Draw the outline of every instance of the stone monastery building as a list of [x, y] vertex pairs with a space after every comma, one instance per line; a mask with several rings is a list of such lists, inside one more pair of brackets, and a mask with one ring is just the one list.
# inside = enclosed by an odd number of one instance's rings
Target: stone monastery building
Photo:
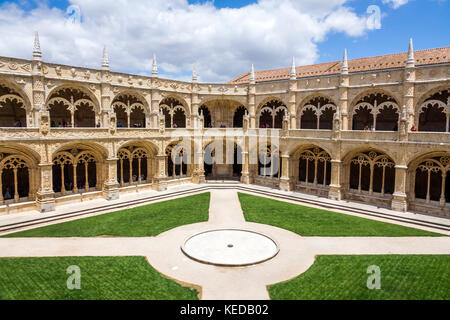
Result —
[[412, 211], [450, 217], [450, 47], [414, 51], [411, 40], [408, 52], [350, 60], [345, 52], [343, 61], [296, 67], [293, 60], [291, 68], [255, 72], [252, 67], [250, 72], [223, 84], [198, 83], [195, 67], [191, 83], [159, 78], [155, 56], [151, 77], [111, 72], [105, 49], [101, 69], [90, 69], [43, 62], [37, 32], [31, 61], [0, 56], [0, 214], [19, 212], [34, 209], [44, 212], [54, 210], [57, 205], [100, 198], [117, 199], [121, 194], [151, 189], [164, 190], [169, 185], [185, 183], [202, 183], [209, 179], [235, 179], [247, 184], [258, 184], [341, 200], [371, 203], [400, 211]]

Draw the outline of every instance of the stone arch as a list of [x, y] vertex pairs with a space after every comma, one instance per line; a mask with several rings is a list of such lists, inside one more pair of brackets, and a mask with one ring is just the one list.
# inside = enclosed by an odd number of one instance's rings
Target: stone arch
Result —
[[[258, 105], [257, 112], [256, 117], [257, 115], [257, 127], [263, 127], [261, 126], [272, 128], [282, 128], [282, 121], [284, 116], [289, 114], [287, 106], [282, 99], [273, 97], [267, 97]], [[270, 123], [270, 116], [272, 121]]]
[[0, 84], [0, 127], [27, 127], [28, 125], [27, 121], [31, 115], [31, 105], [26, 103], [27, 102], [23, 95], [7, 82], [2, 81]]
[[335, 102], [329, 96], [322, 94], [312, 94], [305, 98], [299, 106], [298, 105], [296, 116], [297, 114], [297, 127], [301, 129], [324, 129], [331, 130], [333, 125], [333, 118], [334, 114], [337, 110], [337, 106]]
[[132, 141], [124, 144], [117, 149], [117, 176], [118, 182], [122, 187], [125, 185], [148, 183], [152, 182], [153, 177], [156, 171], [156, 160], [155, 158], [158, 152], [156, 147], [150, 143], [143, 143], [139, 141]]
[[32, 97], [29, 96], [25, 90], [15, 83], [14, 82], [4, 78], [0, 78], [0, 86], [4, 86], [5, 87], [10, 88], [20, 96], [24, 101], [27, 112], [31, 112], [32, 108]]
[[186, 128], [188, 123], [189, 115], [189, 110], [185, 104], [174, 96], [168, 96], [161, 100], [159, 104], [160, 111], [165, 115], [165, 122], [166, 128]]
[[146, 100], [141, 94], [134, 90], [123, 90], [115, 95], [112, 101], [111, 107], [116, 114], [118, 127], [139, 127], [146, 128], [147, 119], [149, 116], [150, 109]]
[[165, 153], [167, 158], [166, 165], [166, 176], [172, 179], [181, 178], [186, 177], [187, 173], [187, 166], [191, 158], [189, 152], [185, 146], [175, 141], [168, 144], [165, 148]]
[[[47, 95], [46, 106], [50, 113], [50, 121], [52, 127], [95, 127], [100, 121], [100, 105], [94, 94], [87, 88], [80, 85], [73, 84], [71, 85], [62, 85], [55, 88]], [[70, 119], [65, 118], [68, 117], [70, 112]]]
[[447, 206], [450, 201], [450, 152], [438, 150], [424, 153], [413, 158], [408, 165], [408, 173], [410, 189], [408, 198], [414, 206], [433, 206], [442, 210]]
[[371, 126], [374, 130], [397, 131], [398, 129], [398, 124], [400, 109], [398, 102], [399, 100], [392, 93], [382, 89], [374, 89], [370, 90], [366, 90], [362, 92], [354, 98], [351, 104], [349, 121], [351, 121], [351, 126], [352, 130], [368, 130]]
[[382, 197], [386, 194], [391, 194], [394, 192], [395, 182], [395, 162], [391, 156], [384, 152], [378, 149], [361, 147], [349, 151], [343, 158], [347, 189], [350, 194], [354, 194], [365, 197], [369, 196], [374, 196], [374, 192]]
[[13, 145], [0, 145], [0, 204], [2, 204], [6, 201], [17, 202], [25, 200], [31, 200], [36, 193], [39, 187], [39, 176], [37, 166], [39, 162], [39, 156], [25, 146]]
[[327, 189], [331, 181], [331, 154], [324, 149], [314, 144], [303, 144], [293, 151], [292, 158], [294, 165], [293, 175], [297, 184], [299, 184], [300, 189], [312, 192], [326, 195], [326, 192], [321, 192], [320, 189]]
[[440, 86], [429, 91], [421, 97], [420, 102], [417, 106], [415, 114], [415, 121], [418, 125], [418, 131], [445, 132], [450, 132], [450, 86]]
[[96, 190], [100, 190], [103, 180], [103, 169], [104, 161], [107, 155], [107, 150], [100, 146], [94, 143], [69, 143], [62, 146], [52, 154], [52, 168], [53, 190], [57, 196], [63, 196], [68, 193], [81, 193]]

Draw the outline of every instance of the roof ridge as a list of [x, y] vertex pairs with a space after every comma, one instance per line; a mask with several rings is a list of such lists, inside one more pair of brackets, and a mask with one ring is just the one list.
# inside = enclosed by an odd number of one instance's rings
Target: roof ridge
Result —
[[[405, 61], [396, 61], [402, 56], [407, 55], [407, 50], [403, 52], [399, 52], [367, 57], [363, 57], [351, 59], [348, 60], [351, 69], [355, 70], [355, 68], [361, 71], [364, 70], [378, 70], [373, 68], [377, 65], [399, 64]], [[326, 62], [296, 66], [296, 70], [297, 74], [327, 74], [340, 65], [343, 61], [330, 61]], [[437, 60], [441, 60], [440, 52], [450, 50], [450, 46], [446, 46], [444, 47], [432, 48], [417, 50], [413, 51], [416, 55], [415, 59], [417, 62], [434, 59]], [[274, 69], [255, 71], [255, 75], [265, 75], [262, 79], [259, 76], [259, 80], [279, 80], [289, 76], [290, 67], [283, 67]], [[239, 83], [246, 82], [246, 77], [248, 73], [236, 77], [227, 83]], [[437, 56], [427, 58], [426, 53], [435, 52]], [[379, 63], [380, 60], [387, 60], [388, 56], [397, 60], [391, 61], [384, 61], [383, 63]], [[450, 54], [443, 57], [445, 61], [450, 62]], [[373, 63], [368, 63], [364, 65], [364, 61], [373, 61]], [[433, 64], [431, 63], [418, 63], [420, 65]]]

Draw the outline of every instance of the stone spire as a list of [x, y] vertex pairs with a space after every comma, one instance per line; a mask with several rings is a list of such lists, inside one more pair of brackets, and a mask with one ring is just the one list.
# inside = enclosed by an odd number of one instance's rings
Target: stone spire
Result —
[[344, 55], [342, 64], [341, 69], [341, 74], [348, 74], [348, 64], [347, 55], [347, 51], [348, 50], [344, 49]]
[[157, 65], [156, 56], [157, 55], [153, 54], [153, 59], [152, 72], [152, 76], [155, 77], [158, 75], [158, 70]]
[[414, 51], [413, 48], [413, 42], [412, 38], [410, 38], [408, 52], [408, 54], [406, 62], [406, 68], [410, 68], [415, 67]]
[[194, 63], [193, 67], [192, 76], [192, 82], [197, 82], [198, 78], [197, 80], [197, 75], [196, 66]]
[[102, 70], [109, 71], [109, 61], [107, 52], [106, 47], [107, 46], [104, 46], [103, 51], [102, 68]]
[[250, 83], [253, 83], [254, 85], [255, 81], [255, 75], [254, 70], [254, 66], [252, 63], [251, 67], [250, 78]]
[[293, 55], [292, 60], [292, 61], [290, 73], [290, 80], [295, 80], [296, 78], [296, 74], [295, 59]]
[[33, 52], [33, 60], [40, 61], [42, 60], [42, 54], [40, 46], [39, 37], [38, 33], [36, 30], [35, 33], [34, 45]]

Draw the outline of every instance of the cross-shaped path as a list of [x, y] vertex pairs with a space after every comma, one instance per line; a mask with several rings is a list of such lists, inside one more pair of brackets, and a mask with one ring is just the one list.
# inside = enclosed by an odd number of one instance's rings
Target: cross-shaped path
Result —
[[[177, 227], [154, 237], [129, 237], [93, 238], [86, 237], [74, 238], [0, 238], [0, 257], [95, 256], [128, 256], [133, 255], [146, 256], [150, 264], [161, 273], [180, 282], [195, 285], [201, 287], [201, 299], [270, 299], [266, 286], [290, 279], [304, 272], [313, 264], [316, 255], [331, 254], [450, 254], [450, 237], [302, 237], [289, 231], [271, 226], [245, 221], [236, 190], [211, 190], [209, 221]], [[180, 248], [187, 238], [201, 232], [225, 228], [235, 228], [259, 232], [275, 240], [281, 249], [274, 258], [259, 264], [242, 267], [222, 267], [196, 262], [183, 254]]]

